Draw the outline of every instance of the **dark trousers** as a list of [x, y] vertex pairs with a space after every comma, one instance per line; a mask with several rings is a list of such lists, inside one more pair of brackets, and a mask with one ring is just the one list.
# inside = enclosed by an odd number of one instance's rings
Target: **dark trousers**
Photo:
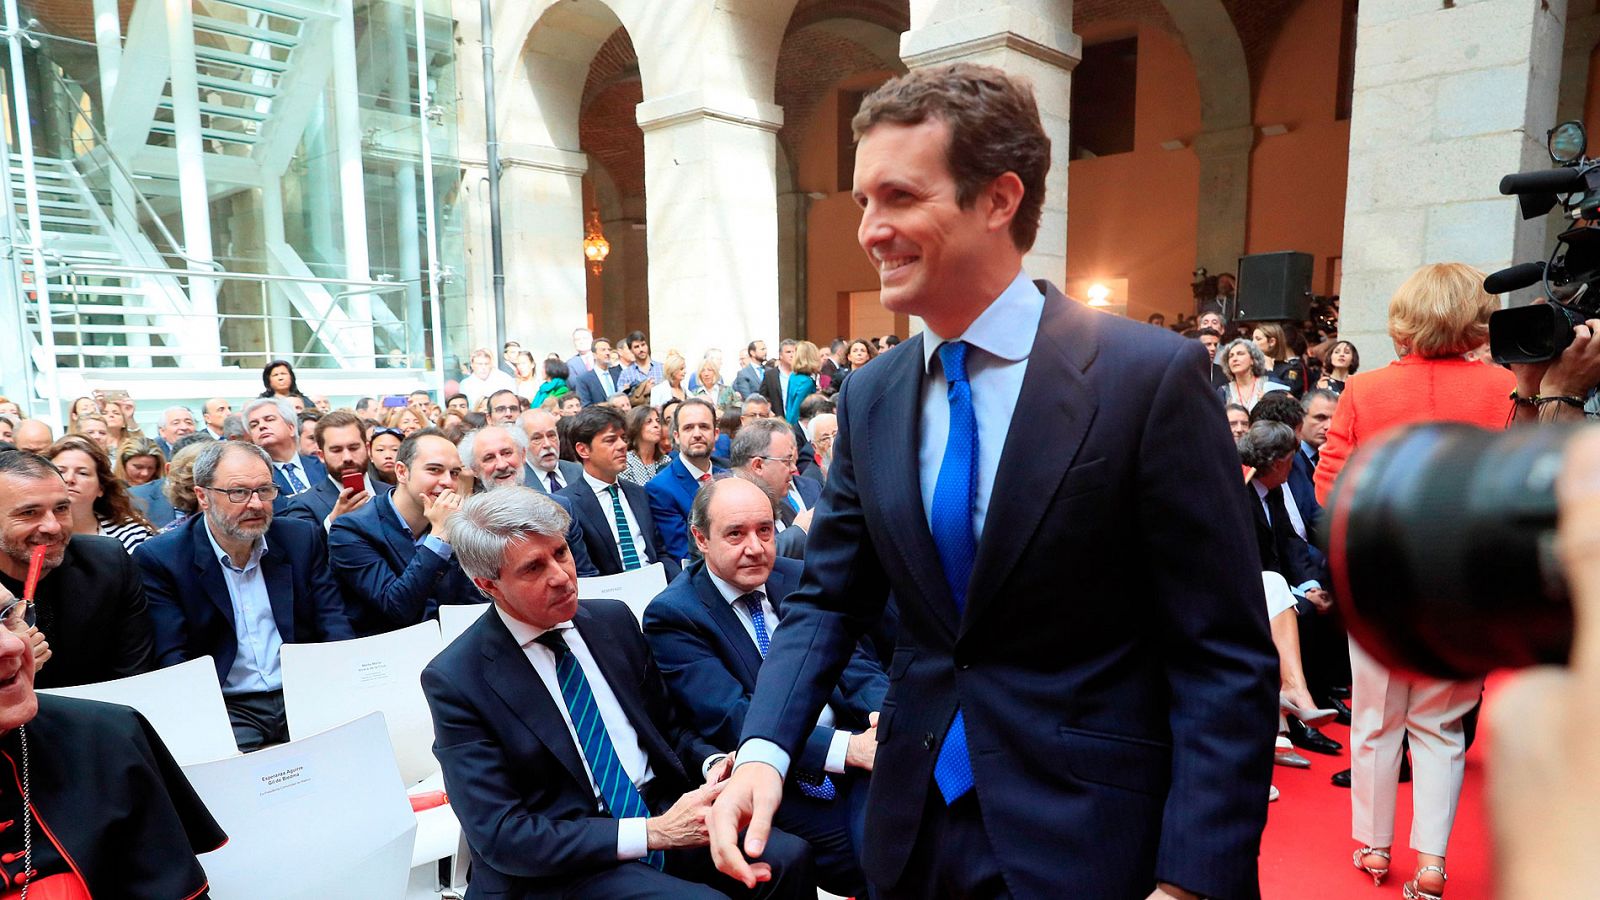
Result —
[[777, 827], [806, 841], [811, 847], [818, 887], [838, 896], [864, 898], [867, 894], [867, 883], [860, 864], [859, 847], [864, 830], [865, 800], [869, 785], [866, 777], [848, 776], [832, 776], [837, 789], [837, 796], [831, 800], [821, 800], [805, 796], [793, 785], [787, 788], [774, 820]]
[[953, 805], [947, 805], [931, 779], [922, 821], [899, 882], [891, 886], [876, 886], [874, 896], [880, 900], [1007, 900], [1012, 896], [1005, 884], [999, 863], [984, 829], [976, 790], [970, 791]]
[[284, 743], [289, 740], [282, 690], [265, 692], [225, 695], [224, 701], [239, 750], [247, 753], [269, 745]]
[[706, 848], [666, 852], [666, 871], [662, 872], [642, 863], [626, 863], [576, 881], [565, 890], [564, 896], [573, 900], [604, 898], [608, 900], [644, 900], [648, 898], [670, 898], [680, 900], [816, 900], [816, 885], [810, 850], [806, 842], [774, 828], [761, 859], [772, 867], [772, 879], [751, 890], [721, 874], [715, 867]]
[[1330, 689], [1350, 686], [1352, 681], [1348, 639], [1342, 619], [1335, 609], [1325, 613], [1310, 613], [1299, 615], [1297, 619], [1303, 670], [1308, 690], [1318, 703], [1326, 702]]

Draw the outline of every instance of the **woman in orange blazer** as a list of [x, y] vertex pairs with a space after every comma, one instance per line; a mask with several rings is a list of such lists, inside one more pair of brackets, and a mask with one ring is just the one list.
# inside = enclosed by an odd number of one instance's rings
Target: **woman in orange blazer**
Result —
[[[1395, 427], [1430, 421], [1464, 422], [1488, 429], [1504, 429], [1510, 418], [1515, 377], [1507, 370], [1463, 357], [1486, 341], [1488, 316], [1499, 304], [1483, 288], [1484, 273], [1459, 262], [1422, 266], [1399, 288], [1390, 301], [1387, 326], [1399, 358], [1386, 367], [1352, 376], [1340, 397], [1315, 475], [1317, 499], [1323, 502], [1351, 453]], [[1413, 818], [1410, 842], [1420, 861], [1414, 878], [1404, 886], [1404, 897], [1434, 900], [1442, 896], [1445, 882], [1444, 859], [1462, 784], [1465, 748], [1462, 720], [1481, 697], [1482, 681], [1454, 682], [1397, 674], [1381, 666], [1352, 642], [1351, 778], [1354, 838], [1363, 845], [1354, 854], [1353, 863], [1379, 883], [1388, 872], [1403, 735], [1409, 735], [1413, 761]]]

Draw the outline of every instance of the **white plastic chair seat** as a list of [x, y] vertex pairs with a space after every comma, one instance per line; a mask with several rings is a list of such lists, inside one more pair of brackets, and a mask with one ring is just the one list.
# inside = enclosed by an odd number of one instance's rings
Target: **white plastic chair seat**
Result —
[[667, 587], [664, 565], [658, 562], [633, 570], [608, 576], [582, 577], [578, 578], [578, 593], [580, 600], [608, 598], [620, 600], [627, 604], [641, 624], [644, 611], [650, 602]]
[[438, 610], [443, 645], [448, 646], [481, 617], [492, 606], [490, 602], [476, 604], [451, 604], [441, 605]]
[[187, 765], [238, 756], [239, 752], [222, 696], [213, 657], [207, 656], [136, 676], [88, 685], [42, 690], [41, 693], [120, 704], [132, 707], [145, 716], [179, 765]]

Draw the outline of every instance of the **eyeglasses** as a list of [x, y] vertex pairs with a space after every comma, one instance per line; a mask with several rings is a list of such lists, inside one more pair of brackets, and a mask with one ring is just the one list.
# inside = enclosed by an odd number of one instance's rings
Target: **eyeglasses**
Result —
[[368, 440], [369, 444], [379, 436], [392, 436], [404, 440], [405, 436], [403, 432], [398, 429], [391, 427], [380, 427], [372, 429]]
[[793, 457], [781, 457], [763, 456], [758, 458], [784, 464], [790, 468], [798, 469], [797, 459]]
[[36, 625], [36, 604], [30, 603], [24, 599], [15, 599], [0, 610], [0, 619], [8, 630], [21, 635]]
[[520, 412], [520, 405], [500, 405], [498, 406], [493, 406], [490, 410], [492, 414], [499, 414], [511, 412]]
[[270, 503], [281, 493], [279, 488], [275, 483], [252, 488], [225, 488], [203, 487], [204, 490], [225, 495], [229, 501], [235, 504], [247, 503], [252, 493], [264, 503]]

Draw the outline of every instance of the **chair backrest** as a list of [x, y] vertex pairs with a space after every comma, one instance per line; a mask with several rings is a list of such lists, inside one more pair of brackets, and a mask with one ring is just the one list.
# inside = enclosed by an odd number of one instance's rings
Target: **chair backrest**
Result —
[[494, 604], [490, 603], [480, 603], [478, 604], [446, 604], [438, 607], [439, 624], [442, 635], [443, 646], [448, 646], [483, 615]]
[[658, 562], [633, 570], [609, 576], [583, 577], [578, 578], [578, 591], [580, 600], [605, 598], [621, 600], [627, 604], [641, 623], [644, 611], [650, 602], [667, 587], [664, 566]]
[[306, 737], [372, 712], [383, 712], [402, 779], [407, 786], [422, 780], [439, 769], [431, 749], [433, 732], [430, 714], [420, 684], [420, 672], [442, 647], [438, 623], [428, 621], [396, 631], [345, 641], [283, 645], [281, 657], [285, 711], [290, 738]]
[[43, 690], [42, 693], [121, 704], [137, 709], [150, 723], [180, 765], [205, 762], [240, 755], [221, 693], [214, 659], [205, 656], [166, 668], [131, 677], [89, 685]]
[[222, 848], [201, 856], [214, 900], [254, 900], [266, 895], [282, 900], [338, 897], [397, 898], [405, 896], [417, 823], [400, 780], [382, 715], [370, 714], [325, 732], [243, 756], [185, 767], [188, 779], [230, 839]]

